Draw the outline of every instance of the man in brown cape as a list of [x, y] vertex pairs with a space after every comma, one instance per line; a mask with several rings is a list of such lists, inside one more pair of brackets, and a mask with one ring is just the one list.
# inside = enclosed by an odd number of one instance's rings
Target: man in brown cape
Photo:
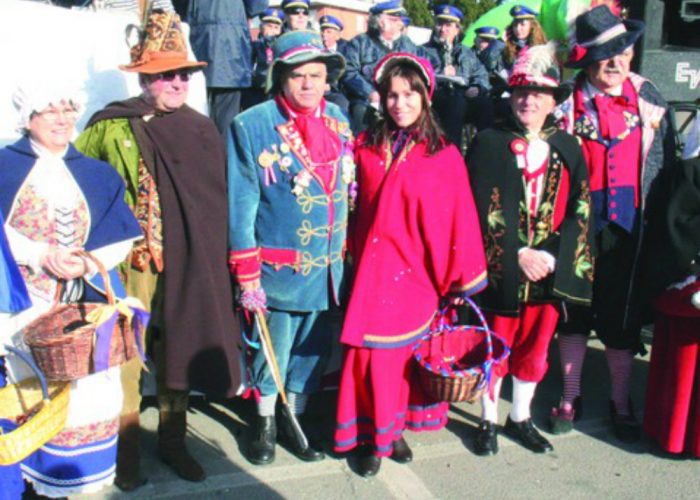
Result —
[[[138, 97], [110, 104], [92, 117], [76, 144], [85, 154], [107, 161], [115, 167], [127, 183], [126, 199], [141, 225], [145, 238], [136, 244], [123, 270], [128, 293], [141, 299], [151, 309], [151, 321], [146, 337], [155, 364], [159, 410], [158, 447], [160, 458], [182, 478], [191, 481], [201, 481], [206, 477], [203, 469], [184, 447], [189, 389], [220, 396], [233, 396], [238, 389], [240, 376], [238, 354], [239, 325], [233, 311], [232, 290], [226, 267], [228, 207], [227, 203], [224, 147], [213, 122], [185, 104], [190, 75], [207, 63], [189, 62], [177, 14], [154, 11], [148, 20], [141, 42], [131, 50], [132, 63], [120, 69], [138, 73], [143, 93]], [[133, 490], [145, 482], [140, 476], [138, 439], [141, 365], [134, 361], [123, 366], [124, 405], [120, 425], [116, 484], [123, 490]]]

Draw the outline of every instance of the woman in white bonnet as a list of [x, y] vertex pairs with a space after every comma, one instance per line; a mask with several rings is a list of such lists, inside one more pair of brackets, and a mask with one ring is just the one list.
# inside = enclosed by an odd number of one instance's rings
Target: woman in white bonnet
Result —
[[[14, 102], [20, 116], [19, 130], [22, 136], [18, 141], [0, 150], [0, 212], [4, 219], [8, 242], [29, 292], [31, 307], [19, 313], [0, 313], [0, 357], [4, 357], [5, 369], [0, 370], [0, 386], [32, 375], [17, 357], [4, 351], [3, 346], [9, 344], [28, 352], [23, 340], [23, 327], [50, 309], [60, 279], [64, 284], [60, 300], [64, 302], [104, 301], [100, 278], [93, 263], [77, 254], [86, 249], [100, 260], [110, 272], [116, 292], [122, 291], [115, 268], [127, 255], [134, 240], [141, 237], [139, 226], [123, 199], [124, 185], [118, 174], [108, 164], [83, 156], [70, 143], [81, 107], [74, 93], [34, 84], [21, 87], [14, 95]], [[117, 366], [72, 382], [67, 422], [63, 431], [22, 462], [22, 472], [25, 480], [33, 485], [38, 494], [50, 497], [59, 497], [96, 491], [114, 480], [118, 421], [122, 398], [119, 371]]]

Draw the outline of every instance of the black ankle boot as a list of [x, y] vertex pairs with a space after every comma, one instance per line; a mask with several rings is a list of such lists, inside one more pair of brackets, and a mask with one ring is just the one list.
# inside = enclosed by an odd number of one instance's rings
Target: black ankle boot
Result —
[[277, 434], [275, 415], [271, 416], [257, 416], [249, 446], [247, 459], [254, 464], [261, 465], [271, 464], [275, 458], [275, 449]]
[[373, 447], [365, 445], [357, 448], [357, 462], [359, 474], [363, 477], [373, 477], [379, 472], [381, 464], [381, 458], [375, 455], [374, 452]]
[[[308, 433], [305, 433], [307, 439], [307, 443], [303, 443], [294, 431], [289, 415], [282, 412], [280, 415], [280, 442], [287, 446], [289, 450], [298, 458], [303, 461], [312, 462], [319, 461], [325, 458], [324, 453], [313, 446], [308, 438]], [[298, 422], [301, 426], [301, 416], [297, 415]]]

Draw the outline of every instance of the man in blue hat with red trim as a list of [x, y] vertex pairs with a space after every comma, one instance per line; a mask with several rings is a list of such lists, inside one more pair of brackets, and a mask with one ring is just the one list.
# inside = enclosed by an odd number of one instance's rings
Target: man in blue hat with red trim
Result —
[[[242, 291], [241, 306], [251, 312], [266, 309], [271, 337], [290, 407], [294, 415], [303, 413], [309, 394], [317, 390], [334, 338], [329, 310], [338, 306], [341, 290], [348, 210], [354, 183], [353, 137], [346, 118], [337, 106], [322, 99], [326, 84], [336, 82], [346, 65], [342, 55], [325, 51], [319, 33], [309, 31], [291, 31], [280, 36], [273, 45], [275, 58], [269, 70], [266, 90], [275, 97], [236, 116], [230, 131], [228, 164], [230, 269]], [[276, 431], [275, 408], [278, 391], [262, 352], [256, 351], [251, 360], [252, 383], [259, 393], [258, 412], [247, 456], [254, 464], [270, 464], [275, 458]], [[281, 419], [281, 434], [295, 455], [304, 461], [317, 461], [324, 457], [322, 452], [301, 441], [286, 419]]]
[[358, 133], [366, 128], [375, 119], [379, 104], [379, 95], [372, 84], [372, 77], [375, 65], [389, 52], [405, 52], [429, 59], [433, 66], [437, 66], [436, 56], [415, 45], [404, 33], [403, 17], [406, 13], [400, 0], [390, 0], [375, 4], [369, 11], [368, 28], [367, 32], [355, 36], [346, 47], [345, 53], [347, 68], [342, 83], [347, 96], [350, 101], [350, 113], [353, 132]]
[[441, 124], [450, 140], [461, 148], [462, 144], [462, 134], [465, 124], [472, 123], [480, 130], [489, 127], [492, 121], [492, 107], [489, 95], [490, 85], [487, 72], [470, 48], [462, 44], [463, 36], [461, 26], [463, 14], [459, 8], [449, 5], [441, 5], [434, 8], [435, 28], [430, 41], [423, 45], [425, 49], [432, 52], [439, 65], [435, 68], [437, 77], [437, 86], [433, 101], [433, 108]]
[[581, 412], [580, 379], [587, 338], [592, 328], [604, 345], [611, 377], [610, 416], [615, 436], [623, 442], [635, 442], [641, 434], [631, 401], [630, 388], [633, 357], [645, 351], [640, 338], [644, 308], [638, 297], [639, 256], [643, 250], [644, 227], [664, 203], [660, 188], [663, 178], [675, 162], [674, 138], [669, 125], [667, 104], [653, 83], [630, 71], [635, 43], [643, 33], [644, 23], [636, 20], [621, 20], [606, 6], [598, 6], [576, 18], [575, 40], [567, 66], [581, 70], [576, 77], [573, 95], [561, 108], [567, 129], [579, 138], [589, 170], [596, 235], [597, 254], [592, 307], [588, 309], [571, 309], [568, 320], [560, 329], [559, 344], [564, 377], [564, 390], [560, 406], [554, 410], [551, 424], [554, 433], [568, 432]]

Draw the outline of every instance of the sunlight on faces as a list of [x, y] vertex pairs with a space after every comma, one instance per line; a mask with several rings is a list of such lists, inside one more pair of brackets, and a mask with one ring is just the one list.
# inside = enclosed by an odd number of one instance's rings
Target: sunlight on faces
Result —
[[271, 22], [267, 22], [262, 24], [262, 36], [267, 37], [271, 37], [279, 35], [281, 32], [281, 25], [277, 23]]
[[633, 47], [628, 47], [625, 51], [608, 59], [597, 62], [586, 68], [586, 75], [591, 84], [603, 92], [607, 92], [616, 88], [623, 84], [629, 75], [631, 62], [634, 55], [634, 51]]
[[286, 99], [294, 107], [306, 110], [314, 110], [319, 106], [324, 93], [327, 77], [327, 69], [325, 63], [321, 62], [308, 62], [285, 71], [282, 77], [282, 92]]
[[[171, 112], [176, 110], [185, 104], [188, 95], [189, 77], [190, 73], [186, 70], [177, 70], [153, 75], [141, 74], [141, 84], [144, 98], [158, 110], [165, 112]], [[180, 75], [188, 75], [187, 77]]]
[[555, 109], [556, 103], [554, 98], [553, 91], [530, 89], [522, 87], [513, 89], [511, 97], [511, 104], [513, 112], [524, 128], [532, 132], [539, 132], [542, 128], [547, 117]]
[[391, 39], [399, 35], [402, 31], [404, 27], [403, 20], [398, 16], [389, 15], [384, 13], [379, 15], [378, 22], [379, 29], [382, 36], [387, 39]]
[[74, 106], [70, 102], [62, 101], [57, 105], [51, 105], [39, 112], [34, 113], [31, 118], [27, 127], [29, 135], [32, 139], [45, 148], [53, 153], [59, 153], [63, 151], [69, 143], [72, 137], [74, 131], [77, 112]]
[[286, 12], [285, 11], [289, 25], [292, 30], [303, 30], [307, 29], [309, 18], [309, 14], [307, 10], [303, 9], [298, 9]]
[[321, 30], [321, 35], [325, 49], [329, 49], [335, 47], [337, 43], [341, 36], [340, 31], [334, 28], [325, 28]]
[[452, 44], [455, 39], [460, 31], [460, 25], [453, 21], [440, 20], [437, 22], [436, 29], [437, 33], [440, 40], [445, 41]]
[[514, 21], [512, 29], [514, 36], [519, 40], [523, 40], [527, 39], [530, 34], [532, 27], [532, 22], [528, 19], [522, 19]]
[[388, 89], [386, 101], [387, 111], [396, 125], [400, 128], [407, 128], [413, 125], [418, 119], [422, 110], [422, 99], [421, 94], [417, 91], [412, 89], [409, 80], [400, 76], [393, 76]]

